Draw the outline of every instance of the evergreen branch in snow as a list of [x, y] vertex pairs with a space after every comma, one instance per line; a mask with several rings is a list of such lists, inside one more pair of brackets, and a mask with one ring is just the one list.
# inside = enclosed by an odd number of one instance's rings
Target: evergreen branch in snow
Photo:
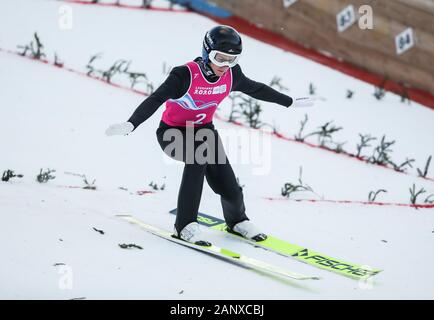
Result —
[[63, 67], [64, 65], [64, 63], [60, 61], [60, 60], [56, 52], [54, 54], [54, 65], [58, 67]]
[[269, 86], [273, 88], [276, 87], [278, 91], [289, 91], [289, 89], [280, 83], [282, 79], [280, 77], [274, 76], [269, 85]]
[[97, 185], [96, 187], [95, 184], [96, 179], [93, 180], [92, 183], [89, 183], [87, 178], [88, 177], [84, 176], [84, 180], [83, 181], [85, 185], [83, 188], [83, 189], [90, 190], [95, 190], [97, 189]]
[[384, 88], [376, 87], [375, 86], [375, 91], [373, 95], [375, 96], [377, 100], [381, 100], [385, 95], [385, 91]]
[[294, 184], [289, 182], [285, 183], [281, 190], [281, 195], [285, 197], [289, 198], [293, 193], [298, 192], [308, 191], [313, 193], [317, 195], [309, 185], [305, 184], [302, 180], [302, 167], [300, 167], [299, 174], [298, 184]]
[[374, 149], [373, 154], [368, 160], [371, 163], [382, 165], [385, 165], [391, 162], [390, 153], [394, 151], [389, 148], [396, 142], [394, 141], [387, 141], [385, 140], [386, 138], [384, 134], [379, 145]]
[[305, 113], [304, 118], [300, 123], [300, 128], [298, 132], [294, 137], [296, 141], [304, 142], [304, 141], [307, 137], [311, 135], [312, 134], [305, 135], [307, 136], [302, 136], [302, 134], [305, 128], [305, 126], [308, 121], [308, 115], [306, 114]]
[[18, 47], [16, 48], [24, 50], [22, 52], [18, 52], [18, 54], [22, 56], [26, 56], [28, 51], [30, 50], [30, 46], [28, 45], [23, 46], [21, 45], [16, 46]]
[[94, 61], [100, 58], [102, 54], [100, 53], [96, 53], [98, 54], [92, 55], [90, 59], [86, 66], [86, 67], [88, 70], [87, 75], [90, 76], [91, 76], [97, 71], [101, 72], [101, 71], [96, 69], [92, 64], [94, 63]]
[[318, 135], [319, 144], [322, 146], [326, 145], [327, 140], [333, 141], [332, 139], [332, 135], [337, 132], [343, 129], [341, 128], [343, 127], [337, 127], [333, 126], [329, 127], [332, 123], [334, 121], [330, 121], [319, 127], [320, 130], [313, 133], [312, 135]]
[[69, 175], [70, 175], [82, 178], [85, 185], [82, 189], [95, 190], [97, 189], [97, 185], [96, 187], [95, 184], [96, 179], [93, 180], [92, 183], [89, 183], [89, 181], [85, 174], [81, 174], [69, 172], [64, 172], [64, 174]]
[[338, 143], [338, 142], [331, 141], [335, 146], [335, 147], [331, 149], [337, 153], [341, 153], [346, 151], [343, 149], [343, 145], [344, 145], [348, 142], [342, 142]]
[[130, 71], [124, 73], [127, 74], [127, 75], [131, 83], [131, 88], [134, 88], [137, 84], [142, 83], [145, 85], [145, 92], [147, 95], [151, 95], [154, 91], [154, 85], [149, 81], [147, 76], [145, 73], [137, 72], [128, 72]]
[[262, 123], [261, 128], [268, 128], [266, 127], [270, 128], [273, 134], [279, 134], [278, 127], [276, 124], [274, 120], [273, 119], [273, 123], [272, 125], [267, 123]]
[[412, 188], [408, 189], [410, 190], [410, 200], [411, 204], [415, 205], [417, 200], [417, 197], [422, 194], [427, 192], [426, 191], [424, 188], [419, 189], [421, 190], [416, 191], [416, 187], [414, 183], [412, 187]]
[[128, 64], [128, 61], [124, 60], [118, 60], [113, 63], [113, 64], [109, 69], [102, 72], [102, 79], [107, 82], [110, 83], [114, 75], [122, 73], [123, 67]]
[[[147, 78], [146, 74], [142, 73], [134, 72], [129, 72], [127, 73], [131, 82], [131, 88], [134, 88], [135, 85], [140, 82], [145, 83], [147, 83]], [[143, 79], [141, 82], [140, 79]]]
[[70, 175], [78, 177], [85, 178], [85, 175], [84, 174], [80, 174], [71, 172], [64, 172], [65, 175]]
[[426, 178], [428, 173], [429, 168], [432, 157], [432, 155], [431, 154], [428, 158], [423, 171], [418, 168], [417, 169], [418, 175], [421, 177]]
[[372, 137], [368, 134], [363, 135], [359, 133], [359, 136], [361, 140], [360, 143], [357, 144], [357, 152], [356, 157], [360, 158], [361, 156], [362, 149], [367, 147], [371, 147], [372, 146], [368, 143], [377, 139], [374, 137]]
[[230, 96], [231, 102], [231, 111], [229, 117], [229, 122], [234, 122], [241, 118], [249, 127], [257, 129], [267, 125], [260, 120], [260, 114], [262, 113], [262, 109], [260, 104], [257, 100], [245, 95], [237, 93]]
[[[395, 140], [391, 141], [386, 141], [386, 137], [387, 136], [383, 135], [379, 145], [375, 147], [372, 155], [366, 160], [370, 163], [380, 165], [391, 165], [395, 171], [402, 172], [406, 172], [407, 167], [413, 168], [412, 164], [416, 160], [407, 158], [403, 163], [397, 164], [392, 160], [391, 155], [393, 151], [391, 148], [392, 145], [395, 144]], [[375, 140], [375, 138], [371, 138], [369, 135], [363, 136], [359, 134], [362, 140], [361, 144], [357, 144], [358, 151], [357, 156], [360, 157], [361, 149], [366, 146], [369, 141]]]
[[242, 109], [242, 114], [245, 118], [249, 127], [256, 129], [260, 128], [264, 125], [263, 124], [260, 119], [260, 115], [262, 112], [261, 106], [257, 100], [249, 97], [250, 98], [243, 98], [244, 101], [241, 103]]
[[411, 102], [407, 88], [404, 83], [399, 83], [402, 87], [402, 91], [400, 95], [401, 101], [403, 103], [407, 102], [408, 106], [409, 104], [410, 106]]
[[30, 50], [30, 57], [36, 59], [40, 60], [41, 58], [47, 56], [41, 51], [44, 47], [40, 40], [39, 36], [38, 35], [36, 31], [34, 34], [34, 40], [32, 40], [29, 44], [22, 46], [20, 45], [16, 47], [23, 50], [23, 52], [19, 53], [21, 55], [25, 57]]
[[257, 129], [265, 127], [269, 127], [274, 133], [278, 133], [277, 127], [275, 123], [272, 125], [261, 121], [260, 117], [262, 110], [260, 103], [255, 99], [240, 93], [235, 93], [230, 95], [231, 103], [231, 110], [229, 116], [228, 122], [234, 122], [240, 119], [244, 120], [247, 125], [252, 128]]
[[103, 235], [105, 234], [103, 230], [100, 230], [94, 227], [93, 226], [93, 230]]
[[135, 244], [118, 244], [120, 248], [125, 249], [136, 248], [141, 250], [143, 249], [142, 247]]
[[45, 55], [42, 51], [43, 46], [39, 38], [39, 37], [35, 31], [34, 36], [36, 44], [35, 42], [36, 49], [35, 47], [34, 47], [32, 42], [31, 41], [33, 57], [37, 59], [41, 59], [40, 58], [45, 56]]
[[375, 191], [370, 191], [369, 195], [368, 196], [368, 200], [369, 202], [373, 202], [375, 201], [377, 196], [381, 193], [383, 193], [381, 192], [387, 193], [387, 191], [383, 189], [380, 189], [378, 190], [374, 192]]
[[43, 170], [41, 167], [40, 172], [36, 177], [36, 181], [37, 181], [40, 183], [46, 183], [50, 180], [56, 179], [55, 178], [55, 176], [51, 174], [57, 171], [56, 170], [46, 169], [48, 170], [44, 171]]
[[383, 99], [386, 93], [385, 88], [385, 84], [387, 80], [387, 78], [384, 78], [382, 82], [379, 86], [374, 86], [375, 92], [374, 90], [374, 94], [373, 94], [376, 99], [379, 100]]
[[396, 164], [390, 160], [389, 162], [393, 167], [395, 171], [401, 172], [405, 172], [407, 167], [413, 168], [412, 163], [416, 160], [412, 159], [408, 159], [407, 157], [406, 161], [399, 165]]
[[236, 102], [241, 99], [241, 93], [234, 93], [229, 96], [229, 97], [231, 101], [231, 110], [229, 116], [229, 122], [234, 122], [239, 119], [242, 113], [242, 110], [240, 110], [240, 107], [239, 103]]
[[14, 171], [8, 169], [4, 171], [2, 177], [2, 181], [6, 182], [10, 180], [12, 178], [21, 178], [24, 176], [21, 174], [15, 174]]
[[274, 135], [275, 134], [279, 134], [278, 126], [275, 121], [274, 119], [273, 121], [273, 125], [266, 124], [266, 126], [269, 126], [272, 130]]
[[[424, 203], [434, 204], [432, 203], [434, 203], [434, 194], [432, 194], [428, 196], [424, 201]], [[431, 199], [432, 197], [433, 199]]]
[[164, 182], [161, 186], [160, 188], [156, 183], [155, 184], [152, 180], [149, 185], [149, 186], [153, 188], [153, 190], [164, 190], [166, 186], [165, 186]]
[[[305, 128], [308, 118], [306, 113], [304, 119], [300, 123], [300, 128], [298, 133], [294, 137], [296, 141], [304, 142], [307, 137], [318, 135], [318, 142], [320, 146], [326, 147], [338, 153], [340, 153], [344, 151], [342, 147], [346, 142], [337, 143], [333, 141], [332, 135], [338, 131], [342, 130], [342, 127], [331, 126], [332, 121], [326, 123], [322, 126], [319, 127], [319, 130], [310, 133], [303, 136], [302, 134]], [[325, 146], [329, 143], [334, 145], [333, 147], [329, 147]]]
[[91, 57], [86, 67], [87, 67], [88, 71], [86, 75], [99, 77], [108, 83], [112, 83], [114, 76], [119, 75], [125, 75], [129, 81], [131, 88], [134, 88], [137, 84], [142, 83], [145, 85], [145, 93], [149, 95], [153, 93], [154, 89], [154, 85], [150, 82], [146, 74], [142, 72], [130, 71], [129, 69], [132, 61], [123, 59], [116, 60], [107, 70], [98, 69], [93, 66], [94, 62], [101, 57], [101, 54], [97, 54], [92, 56]]
[[309, 94], [311, 95], [315, 95], [316, 93], [316, 88], [313, 83], [310, 83], [309, 86]]
[[282, 196], [287, 197], [289, 198], [292, 193], [302, 191], [310, 191], [308, 187], [301, 185], [294, 184], [287, 182], [289, 183], [285, 183], [282, 189], [281, 194]]
[[117, 74], [125, 72], [125, 68], [128, 68], [129, 62], [125, 60], [118, 60], [113, 63], [107, 70], [96, 69], [92, 64], [98, 59], [102, 56], [99, 52], [98, 54], [91, 56], [91, 57], [86, 67], [87, 67], [88, 70], [87, 75], [91, 75], [95, 76], [95, 73], [99, 74], [102, 80], [107, 81], [105, 82], [111, 83], [113, 76]]

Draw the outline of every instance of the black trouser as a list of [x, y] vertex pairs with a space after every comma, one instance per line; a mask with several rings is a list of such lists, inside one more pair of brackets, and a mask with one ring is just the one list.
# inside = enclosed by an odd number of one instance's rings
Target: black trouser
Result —
[[[202, 193], [204, 178], [205, 176], [209, 185], [216, 194], [220, 195], [225, 220], [228, 226], [232, 228], [237, 223], [248, 219], [245, 213], [245, 208], [242, 190], [237, 181], [234, 173], [224, 151], [222, 143], [217, 131], [212, 123], [199, 127], [192, 128], [182, 127], [173, 127], [168, 125], [161, 121], [156, 133], [158, 141], [161, 147], [166, 154], [174, 159], [185, 163], [183, 174], [178, 196], [177, 209], [177, 215], [175, 223], [175, 227], [178, 233], [189, 223], [197, 221], [198, 211]], [[215, 143], [208, 143], [206, 137], [200, 141], [190, 141], [193, 133], [193, 137], [206, 133], [214, 138]], [[207, 156], [207, 161], [203, 162], [191, 156], [192, 148], [194, 152], [198, 151]], [[188, 150], [187, 147], [188, 143], [193, 147]], [[166, 138], [162, 138], [166, 132], [168, 134]], [[176, 145], [178, 148], [168, 150]], [[179, 131], [169, 131], [171, 128]], [[172, 136], [175, 132], [179, 132], [179, 134]], [[188, 135], [186, 130], [190, 130]]]

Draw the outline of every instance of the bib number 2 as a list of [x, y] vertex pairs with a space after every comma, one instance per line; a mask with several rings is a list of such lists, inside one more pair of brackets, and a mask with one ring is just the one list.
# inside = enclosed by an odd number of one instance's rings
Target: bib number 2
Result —
[[197, 117], [198, 119], [192, 123], [196, 124], [202, 124], [202, 121], [206, 118], [206, 114], [205, 113], [201, 113], [201, 114], [196, 115], [196, 119]]

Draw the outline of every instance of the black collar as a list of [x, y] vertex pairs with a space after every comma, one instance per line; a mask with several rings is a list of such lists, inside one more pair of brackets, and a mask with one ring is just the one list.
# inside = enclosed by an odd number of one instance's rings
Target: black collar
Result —
[[201, 70], [207, 81], [211, 82], [215, 82], [219, 80], [219, 78], [214, 72], [208, 63], [205, 63], [202, 58], [203, 57], [199, 57], [194, 60], [199, 66]]

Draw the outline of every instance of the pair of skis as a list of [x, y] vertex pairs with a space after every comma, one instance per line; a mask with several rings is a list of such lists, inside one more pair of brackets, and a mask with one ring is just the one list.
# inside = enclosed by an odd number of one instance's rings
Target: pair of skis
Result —
[[[382, 270], [343, 261], [343, 260], [333, 258], [307, 248], [294, 244], [285, 241], [269, 235], [267, 239], [260, 242], [256, 242], [227, 232], [226, 224], [223, 220], [203, 213], [198, 213], [198, 221], [200, 224], [215, 230], [223, 232], [235, 238], [240, 239], [251, 245], [289, 257], [316, 267], [358, 280], [367, 278], [377, 274]], [[266, 273], [290, 278], [298, 280], [319, 279], [317, 276], [308, 276], [297, 273], [263, 262], [215, 245], [208, 247], [198, 245], [186, 242], [173, 237], [171, 232], [149, 225], [130, 215], [121, 215], [118, 216], [129, 222], [139, 226], [148, 232], [168, 240], [193, 249], [210, 254], [249, 268]], [[176, 215], [176, 209], [169, 212]]]
[[150, 225], [130, 215], [117, 215], [121, 218], [140, 227], [146, 231], [157, 236], [178, 244], [221, 258], [224, 260], [233, 262], [240, 265], [265, 273], [286, 277], [299, 280], [317, 279], [319, 277], [307, 276], [284, 269], [252, 258], [215, 245], [207, 246], [203, 246], [181, 240], [174, 237], [172, 232], [167, 231], [152, 225]]

